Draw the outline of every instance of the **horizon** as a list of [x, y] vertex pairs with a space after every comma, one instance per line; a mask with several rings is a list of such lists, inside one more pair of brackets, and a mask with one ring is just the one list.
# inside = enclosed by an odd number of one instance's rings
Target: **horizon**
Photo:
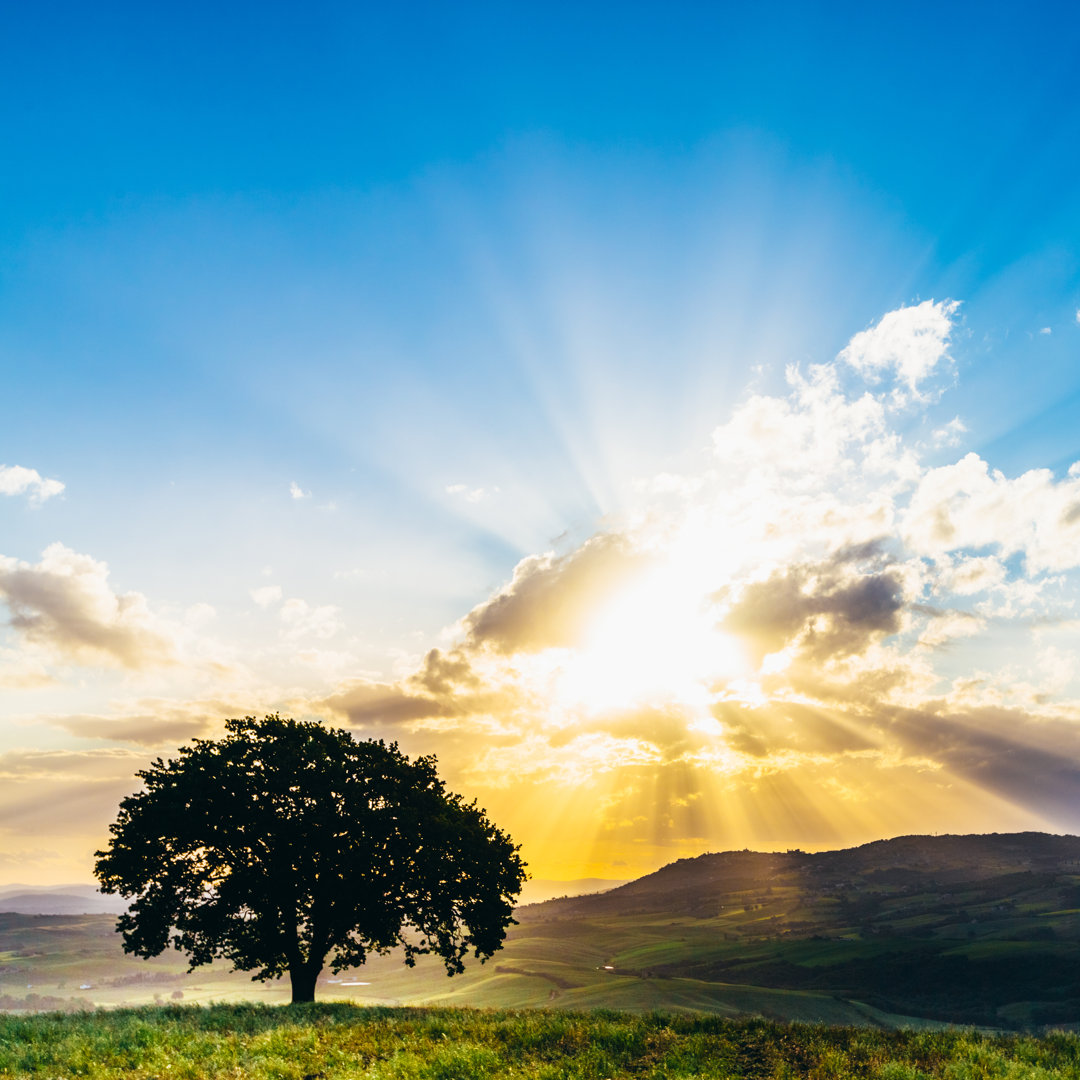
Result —
[[[681, 863], [715, 856], [734, 855], [811, 855], [834, 854], [857, 851], [865, 847], [902, 840], [964, 840], [993, 838], [1016, 838], [1030, 836], [1080, 840], [1077, 834], [1039, 831], [1024, 832], [948, 833], [938, 832], [894, 835], [839, 848], [823, 847], [806, 849], [796, 848], [706, 850], [693, 854], [681, 856], [633, 878], [606, 878], [596, 877], [569, 879], [540, 878], [530, 877], [525, 882], [516, 907], [541, 904], [553, 899], [591, 895], [630, 885]], [[20, 887], [30, 892], [54, 892], [66, 889], [90, 889], [101, 895], [98, 882], [92, 879], [82, 881], [34, 885], [23, 882], [0, 882], [0, 892], [5, 894]], [[563, 886], [577, 890], [565, 894], [554, 891]], [[543, 894], [541, 899], [528, 898], [529, 894]]]
[[1080, 833], [1080, 191], [1080, 103], [1074, 70], [1080, 15], [1008, 5], [875, 11], [585, 5], [572, 14], [478, 3], [463, 11], [189, 5], [181, 14], [121, 2], [91, 14], [73, 4], [7, 13], [0, 47], [9, 166], [0, 172], [0, 801], [0, 879], [45, 885], [85, 879], [138, 769], [238, 717], [281, 711], [438, 756], [440, 776], [513, 838], [537, 880], [634, 879], [679, 859], [721, 849], [832, 850], [927, 831]]

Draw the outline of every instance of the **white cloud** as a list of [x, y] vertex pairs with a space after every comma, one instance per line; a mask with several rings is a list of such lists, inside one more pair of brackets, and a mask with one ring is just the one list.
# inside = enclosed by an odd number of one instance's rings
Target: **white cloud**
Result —
[[931, 438], [935, 447], [955, 446], [960, 443], [963, 435], [969, 430], [958, 415], [942, 427], [935, 430]]
[[65, 484], [55, 479], [43, 478], [37, 470], [19, 466], [0, 465], [0, 494], [10, 496], [28, 494], [32, 503], [39, 504], [54, 496], [61, 494], [65, 489]]
[[217, 610], [211, 605], [204, 602], [198, 602], [189, 606], [184, 614], [184, 622], [186, 626], [197, 629], [205, 626], [217, 619]]
[[982, 556], [978, 557], [961, 557], [954, 563], [944, 556], [941, 562], [941, 572], [937, 580], [938, 591], [964, 596], [970, 596], [996, 588], [1004, 583], [1007, 573], [1005, 565], [995, 556]]
[[56, 543], [47, 547], [36, 565], [0, 555], [0, 596], [10, 611], [9, 624], [20, 639], [53, 655], [78, 662], [94, 661], [118, 664], [132, 669], [172, 662], [175, 647], [158, 619], [150, 611], [144, 595], [134, 592], [116, 594], [108, 583], [109, 571], [105, 563]]
[[787, 474], [786, 482], [817, 487], [825, 476], [853, 465], [856, 453], [869, 466], [879, 463], [886, 472], [895, 472], [900, 461], [897, 439], [887, 431], [886, 412], [880, 400], [867, 393], [851, 400], [841, 392], [833, 364], [814, 365], [807, 376], [793, 366], [786, 371], [791, 392], [786, 398], [754, 395], [712, 434], [715, 452], [722, 461], [742, 468]]
[[446, 486], [445, 490], [448, 495], [462, 498], [467, 502], [475, 504], [498, 493], [500, 489], [496, 486], [490, 489], [486, 489], [482, 487], [470, 488], [462, 482]]
[[334, 636], [345, 626], [339, 617], [339, 608], [332, 605], [323, 605], [312, 607], [303, 599], [291, 598], [282, 605], [280, 612], [280, 618], [287, 628], [284, 637], [290, 641], [309, 635], [325, 641]]
[[1042, 335], [1047, 336], [1052, 334], [1052, 328], [1048, 326], [1043, 327], [1039, 330], [1039, 334]]
[[291, 481], [289, 490], [291, 497], [295, 500], [299, 500], [310, 497], [310, 491], [304, 491], [295, 481]]
[[947, 355], [948, 342], [952, 329], [952, 318], [959, 306], [959, 302], [948, 300], [936, 302], [929, 300], [916, 305], [896, 310], [885, 315], [874, 327], [856, 334], [838, 356], [839, 360], [846, 363], [865, 376], [872, 378], [891, 372], [915, 395], [920, 383], [929, 376]]
[[[156, 747], [214, 730], [221, 717], [276, 710], [341, 719], [374, 737], [401, 738], [410, 753], [438, 753], [449, 783], [462, 776], [506, 826], [531, 845], [554, 807], [574, 824], [559, 837], [619, 832], [629, 847], [651, 841], [688, 807], [703, 807], [701, 820], [686, 825], [690, 846], [796, 838], [812, 810], [844, 838], [900, 830], [1073, 826], [1080, 818], [1020, 817], [1043, 798], [1075, 808], [1080, 759], [1080, 704], [1063, 696], [1078, 680], [1066, 618], [1074, 618], [1080, 547], [1080, 462], [1062, 479], [1040, 469], [1010, 479], [973, 453], [934, 469], [919, 457], [961, 442], [966, 431], [959, 417], [939, 427], [896, 418], [897, 401], [919, 404], [918, 387], [945, 365], [953, 301], [891, 312], [830, 362], [790, 371], [785, 392], [749, 398], [715, 430], [715, 455], [640, 482], [635, 505], [577, 548], [522, 558], [510, 580], [472, 608], [433, 650], [407, 657], [388, 675], [388, 658], [347, 636], [338, 607], [285, 597], [270, 568], [249, 595], [277, 640], [259, 656], [269, 679], [243, 672], [225, 693], [218, 679], [185, 706], [161, 696], [42, 719], [79, 737]], [[26, 610], [16, 634], [60, 649], [125, 652], [104, 630], [129, 620], [153, 633], [158, 624], [146, 611], [120, 615], [100, 564], [90, 559], [64, 593], [82, 623], [8, 574], [32, 569], [8, 559], [0, 564], [0, 581]], [[63, 760], [10, 761], [9, 772], [28, 768], [42, 785], [72, 785]], [[12, 663], [11, 685], [30, 686], [53, 677], [48, 664]], [[477, 504], [494, 490], [451, 483], [446, 496]], [[76, 625], [97, 627], [89, 643], [55, 644]], [[382, 586], [385, 567], [337, 572]], [[78, 556], [60, 547], [47, 581]], [[783, 831], [757, 836], [753, 823], [773, 816]], [[725, 821], [746, 832], [717, 840]], [[573, 786], [562, 798], [536, 784]], [[49, 658], [42, 646], [12, 659]], [[900, 430], [932, 434], [916, 446]], [[1026, 761], [1019, 781], [1008, 774], [1014, 760]], [[53, 788], [45, 786], [33, 798], [46, 804]], [[103, 597], [98, 613], [84, 594]]]
[[905, 540], [916, 552], [933, 557], [949, 552], [994, 547], [1003, 555], [1024, 554], [1030, 574], [1080, 566], [1080, 476], [1056, 481], [1049, 470], [1037, 468], [1010, 479], [972, 452], [954, 464], [929, 470], [922, 476], [902, 521]]
[[266, 609], [282, 600], [283, 592], [280, 585], [268, 585], [251, 589], [250, 594], [253, 601], [261, 608]]

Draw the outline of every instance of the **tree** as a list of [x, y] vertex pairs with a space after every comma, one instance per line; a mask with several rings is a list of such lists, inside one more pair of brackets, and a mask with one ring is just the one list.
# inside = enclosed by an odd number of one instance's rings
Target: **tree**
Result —
[[500, 948], [526, 873], [516, 845], [476, 805], [446, 791], [433, 757], [406, 758], [393, 743], [355, 740], [349, 732], [276, 716], [227, 720], [225, 738], [195, 741], [166, 763], [159, 758], [139, 773], [144, 789], [122, 801], [107, 850], [96, 852], [96, 873], [103, 891], [135, 899], [117, 923], [127, 952], [151, 958], [171, 946], [188, 954], [191, 969], [220, 957], [260, 981], [290, 975], [293, 1002], [313, 1001], [316, 982], [328, 959], [334, 972], [363, 964], [368, 955], [400, 946], [407, 965], [426, 952], [441, 957], [449, 975], [461, 972], [469, 949], [482, 961]]

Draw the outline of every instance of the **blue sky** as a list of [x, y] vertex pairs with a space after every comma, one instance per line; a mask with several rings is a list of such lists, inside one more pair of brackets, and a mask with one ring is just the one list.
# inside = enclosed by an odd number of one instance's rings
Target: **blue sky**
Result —
[[[880, 397], [896, 477], [892, 566], [842, 570], [903, 583], [904, 622], [881, 621], [870, 644], [905, 656], [923, 695], [876, 699], [877, 715], [944, 699], [911, 649], [935, 649], [936, 678], [956, 681], [1002, 655], [1032, 658], [1011, 676], [1011, 694], [1057, 664], [1073, 632], [1071, 534], [1048, 540], [1080, 450], [1080, 89], [1075, 71], [1080, 18], [1065, 5], [648, 4], [520, 5], [118, 5], [11, 6], [0, 18], [0, 463], [65, 485], [48, 492], [22, 472], [0, 475], [1, 751], [13, 784], [0, 877], [77, 878], [149, 746], [166, 749], [235, 713], [277, 708], [393, 733], [408, 751], [436, 749], [457, 784], [500, 806], [491, 748], [578, 745], [580, 761], [603, 746], [626, 757], [603, 798], [638, 800], [670, 769], [742, 775], [664, 742], [639, 715], [630, 745], [627, 700], [519, 688], [514, 702], [415, 706], [424, 655], [455, 653], [505, 690], [498, 645], [470, 631], [469, 614], [591, 557], [597, 537], [618, 536], [641, 551], [689, 542], [657, 539], [656, 519], [687, 523], [735, 504], [716, 479], [716, 437], [768, 409], [831, 424], [862, 391]], [[785, 819], [704, 833], [699, 823], [619, 840], [599, 821], [591, 847], [561, 858], [524, 811], [510, 823], [552, 876], [624, 875], [708, 846], [840, 842], [891, 829], [884, 806], [859, 819], [822, 811], [820, 827]], [[970, 541], [947, 553], [918, 524], [932, 469], [950, 468], [971, 452], [1006, 484], [1034, 469], [1027, 540], [957, 524]], [[738, 623], [739, 596], [841, 548], [847, 525], [815, 547], [701, 569], [700, 593]], [[1063, 828], [1073, 751], [1060, 751], [1060, 801], [1036, 806], [1018, 779], [987, 781], [991, 823]], [[819, 688], [768, 686], [719, 665], [753, 706], [842, 708]], [[513, 665], [513, 679], [583, 678], [562, 639]], [[747, 754], [710, 671], [712, 729], [684, 716], [683, 726]], [[1005, 599], [944, 591], [965, 558]], [[782, 518], [817, 480], [785, 471], [771, 491]], [[918, 622], [954, 609], [983, 627], [946, 640]], [[832, 363], [827, 408], [786, 373]], [[707, 706], [652, 682], [639, 688], [639, 708]], [[938, 350], [908, 385], [899, 366], [928, 332]], [[1056, 668], [1061, 706], [1053, 722], [1072, 723], [1075, 677]], [[858, 499], [841, 469], [814, 499]], [[545, 730], [519, 696], [540, 711], [590, 713]], [[873, 326], [884, 353], [841, 350]], [[574, 771], [535, 780], [543, 803]], [[809, 650], [810, 622], [776, 656]], [[626, 820], [675, 819], [659, 804]], [[900, 446], [919, 456], [921, 474], [900, 465]], [[843, 798], [866, 801], [861, 773]], [[620, 667], [594, 648], [582, 663]], [[406, 698], [406, 726], [385, 727]], [[770, 748], [780, 777], [790, 748]]]

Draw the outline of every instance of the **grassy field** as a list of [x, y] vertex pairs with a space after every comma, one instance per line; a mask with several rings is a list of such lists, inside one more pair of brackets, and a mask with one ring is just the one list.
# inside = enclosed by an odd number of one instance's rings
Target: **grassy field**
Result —
[[1080, 1074], [1080, 1036], [991, 1036], [959, 1031], [885, 1031], [682, 1015], [445, 1009], [397, 1009], [318, 1005], [271, 1008], [263, 1006], [167, 1007], [67, 1015], [51, 1014], [0, 1018], [0, 1077], [83, 1078], [90, 1080], [210, 1080], [224, 1078], [254, 1080], [482, 1080], [492, 1078], [611, 1080], [630, 1078], [757, 1080], [804, 1077], [819, 1080], [919, 1080], [932, 1077], [953, 1080], [1072, 1080]]
[[[980, 837], [903, 838], [834, 853], [728, 853], [683, 860], [615, 891], [520, 908], [503, 949], [485, 965], [470, 962], [464, 975], [449, 980], [440, 964], [422, 960], [414, 970], [403, 967], [400, 957], [372, 957], [364, 968], [338, 975], [323, 972], [316, 998], [369, 1006], [464, 1006], [576, 1010], [602, 1007], [628, 1011], [703, 1012], [729, 1017], [756, 1015], [770, 1020], [932, 1029], [946, 1024], [1031, 1031], [1066, 1025], [1080, 1028], [1080, 838], [1024, 834]], [[40, 916], [0, 914], [0, 1010], [17, 1011], [180, 1002], [203, 1004], [248, 1001], [276, 1004], [289, 1000], [288, 984], [262, 984], [217, 965], [187, 973], [184, 958], [172, 952], [149, 962], [124, 955], [112, 915]]]
[[[919, 1025], [919, 1019], [895, 1015], [824, 992], [753, 985], [734, 979], [722, 982], [683, 977], [643, 977], [634, 966], [642, 950], [661, 949], [663, 957], [707, 955], [713, 932], [690, 920], [658, 926], [650, 919], [636, 919], [608, 925], [572, 921], [527, 923], [513, 928], [505, 948], [486, 964], [470, 963], [464, 975], [448, 978], [440, 963], [422, 957], [414, 970], [404, 967], [399, 957], [373, 957], [363, 969], [335, 976], [326, 971], [318, 984], [318, 999], [361, 1005], [436, 1005], [569, 1010], [607, 1008], [636, 1012], [663, 1011], [707, 1012], [729, 1017], [756, 1015], [778, 1020], [878, 1026]], [[286, 1003], [290, 996], [288, 983], [259, 983], [217, 965], [187, 973], [184, 958], [173, 952], [149, 962], [123, 954], [112, 916], [0, 916], [0, 1010], [118, 1008], [149, 1004]]]

